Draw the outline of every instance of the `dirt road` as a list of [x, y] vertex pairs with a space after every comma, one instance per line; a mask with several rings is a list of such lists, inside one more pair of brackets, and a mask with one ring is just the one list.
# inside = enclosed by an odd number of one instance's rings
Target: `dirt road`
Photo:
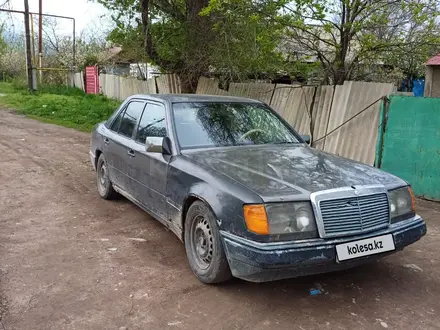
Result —
[[[125, 199], [113, 202], [102, 201], [96, 192], [93, 172], [88, 159], [89, 138], [87, 134], [56, 126], [45, 124], [4, 111], [0, 112], [0, 329], [203, 329], [384, 329], [427, 329], [440, 328], [440, 231], [440, 204], [419, 202], [419, 212], [428, 221], [428, 233], [423, 240], [401, 252], [376, 263], [348, 271], [263, 284], [254, 284], [236, 280], [221, 286], [204, 286], [192, 275], [187, 263], [183, 246], [174, 235]], [[309, 296], [309, 288], [321, 286], [326, 292], [316, 296]]]

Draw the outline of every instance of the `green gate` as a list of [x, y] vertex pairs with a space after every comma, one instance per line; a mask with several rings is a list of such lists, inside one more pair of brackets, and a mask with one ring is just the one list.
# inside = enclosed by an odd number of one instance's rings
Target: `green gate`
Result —
[[389, 102], [382, 107], [379, 129], [376, 165], [382, 169], [403, 178], [412, 185], [415, 195], [429, 199], [440, 200], [440, 98], [427, 98], [403, 96], [391, 96]]

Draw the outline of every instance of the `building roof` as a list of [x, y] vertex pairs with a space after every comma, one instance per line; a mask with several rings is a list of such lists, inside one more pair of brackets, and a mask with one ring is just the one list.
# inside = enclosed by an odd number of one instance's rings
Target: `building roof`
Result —
[[120, 47], [119, 46], [115, 46], [106, 49], [103, 51], [98, 55], [98, 59], [100, 63], [127, 63], [127, 64], [136, 62], [137, 61], [133, 58], [125, 51]]
[[437, 55], [429, 59], [425, 64], [425, 65], [430, 66], [439, 66], [440, 64], [440, 54], [437, 54]]
[[129, 98], [146, 98], [159, 100], [168, 101], [172, 103], [189, 102], [230, 102], [230, 103], [234, 102], [255, 103], [262, 103], [258, 101], [251, 99], [239, 97], [229, 96], [208, 95], [196, 94], [151, 94], [153, 95], [137, 94], [139, 95], [134, 95]]

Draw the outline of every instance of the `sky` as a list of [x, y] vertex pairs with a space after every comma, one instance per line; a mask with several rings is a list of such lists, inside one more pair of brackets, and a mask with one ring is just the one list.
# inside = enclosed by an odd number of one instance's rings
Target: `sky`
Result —
[[[90, 27], [94, 29], [98, 28], [103, 29], [107, 28], [111, 25], [109, 12], [100, 4], [87, 0], [43, 0], [43, 13], [59, 15], [63, 16], [74, 17], [76, 22], [77, 35], [85, 28]], [[59, 19], [59, 25], [60, 33], [68, 35], [72, 33], [72, 21], [68, 20]], [[24, 0], [10, 0], [10, 4], [8, 9], [20, 10], [24, 10]], [[13, 21], [14, 29], [21, 28], [23, 21], [23, 15], [19, 14], [13, 14]], [[30, 11], [38, 13], [39, 7], [39, 0], [28, 0]]]

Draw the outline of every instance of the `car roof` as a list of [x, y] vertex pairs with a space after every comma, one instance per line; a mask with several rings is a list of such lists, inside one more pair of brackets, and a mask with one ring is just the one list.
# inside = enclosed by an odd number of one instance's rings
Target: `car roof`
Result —
[[251, 103], [262, 103], [256, 100], [246, 98], [230, 96], [207, 95], [199, 94], [138, 94], [130, 97], [130, 98], [145, 98], [153, 100], [166, 101], [173, 103], [192, 102], [227, 102], [234, 103], [232, 102]]

